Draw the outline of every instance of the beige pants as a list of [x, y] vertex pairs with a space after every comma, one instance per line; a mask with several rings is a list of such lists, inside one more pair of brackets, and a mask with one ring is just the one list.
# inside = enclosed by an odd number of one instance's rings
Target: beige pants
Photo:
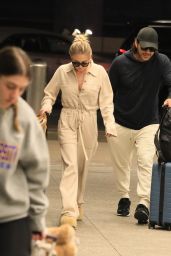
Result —
[[[72, 216], [77, 218], [79, 213], [78, 210], [78, 206], [84, 203], [84, 196], [86, 181], [87, 177], [88, 165], [97, 148], [97, 119], [96, 112], [88, 112], [79, 110], [69, 109], [63, 109], [60, 118], [58, 125], [58, 135], [60, 146], [62, 159], [64, 168], [60, 185], [60, 189], [62, 200], [62, 214]], [[88, 158], [86, 161], [85, 151]]]
[[137, 187], [137, 194], [139, 197], [139, 203], [143, 204], [149, 207], [150, 198], [151, 176], [152, 170], [153, 160], [155, 153], [154, 136], [158, 128], [157, 124], [147, 126], [139, 130], [134, 130], [124, 127], [120, 125], [116, 124], [117, 132], [117, 137], [109, 137], [108, 140], [109, 145], [112, 158], [112, 160], [115, 176], [116, 174], [116, 185], [119, 192], [121, 198], [129, 198], [130, 186], [130, 171], [132, 156], [134, 151], [136, 151], [138, 168], [137, 173], [138, 178]]

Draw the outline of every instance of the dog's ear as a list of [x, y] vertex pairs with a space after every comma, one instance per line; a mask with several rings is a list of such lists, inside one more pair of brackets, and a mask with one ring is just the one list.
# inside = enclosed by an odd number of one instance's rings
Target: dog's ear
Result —
[[57, 235], [60, 233], [61, 227], [48, 227], [46, 231], [47, 235], [59, 236]]
[[54, 236], [57, 238], [56, 247], [55, 247], [57, 255], [60, 256], [76, 256], [77, 252], [76, 239], [75, 235], [75, 231], [71, 226], [67, 224], [64, 224], [59, 227], [51, 227], [47, 229], [47, 233], [50, 235]]
[[63, 244], [73, 239], [74, 237], [75, 239], [75, 231], [71, 226], [67, 224], [64, 224], [59, 227], [51, 227], [47, 228], [47, 235], [57, 236], [57, 240], [58, 244]]
[[57, 244], [60, 245], [65, 244], [71, 242], [75, 240], [75, 230], [69, 225], [65, 224], [60, 226], [60, 231], [58, 235]]

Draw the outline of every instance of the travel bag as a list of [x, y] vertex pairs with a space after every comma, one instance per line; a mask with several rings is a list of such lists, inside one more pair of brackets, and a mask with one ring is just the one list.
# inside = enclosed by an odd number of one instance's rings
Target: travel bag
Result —
[[159, 127], [155, 135], [154, 143], [156, 147], [156, 153], [158, 157], [158, 161], [159, 163], [164, 162], [171, 162], [171, 107], [164, 106], [163, 109], [163, 115], [162, 115]]
[[171, 162], [163, 162], [159, 163], [153, 163], [152, 176], [151, 188], [150, 205], [149, 226], [149, 228], [155, 228], [156, 225], [165, 229], [170, 230], [171, 230]]

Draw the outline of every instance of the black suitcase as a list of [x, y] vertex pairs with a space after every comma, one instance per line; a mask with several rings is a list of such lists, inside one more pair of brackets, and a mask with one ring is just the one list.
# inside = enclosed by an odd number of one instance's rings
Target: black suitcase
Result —
[[168, 230], [171, 230], [171, 162], [165, 163], [164, 162], [159, 164], [157, 163], [153, 164], [152, 175], [151, 189], [150, 204], [149, 227], [150, 228], [155, 228], [155, 225], [162, 227]]

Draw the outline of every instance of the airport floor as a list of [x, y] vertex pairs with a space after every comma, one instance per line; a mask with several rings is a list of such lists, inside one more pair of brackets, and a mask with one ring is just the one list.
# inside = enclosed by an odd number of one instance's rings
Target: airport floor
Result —
[[[136, 161], [132, 164], [131, 181], [131, 213], [130, 217], [120, 217], [116, 215], [116, 211], [119, 198], [115, 186], [115, 177], [111, 163], [107, 144], [103, 136], [101, 136], [98, 149], [90, 165], [87, 183], [85, 199], [86, 202], [84, 207], [85, 211], [85, 215], [83, 221], [78, 222], [78, 226], [76, 230], [76, 235], [79, 241], [78, 250], [78, 256], [160, 256], [171, 256], [171, 231], [163, 230], [159, 228], [149, 230], [148, 225], [138, 225], [133, 216], [138, 200], [136, 193], [136, 183], [137, 179], [136, 172]], [[51, 170], [49, 187], [47, 191], [50, 203], [50, 204], [47, 216], [47, 226], [57, 226], [59, 220], [61, 208], [61, 200], [59, 190], [59, 185], [61, 174], [61, 161], [58, 140], [53, 136], [48, 135], [48, 142], [51, 160], [50, 167]]]

